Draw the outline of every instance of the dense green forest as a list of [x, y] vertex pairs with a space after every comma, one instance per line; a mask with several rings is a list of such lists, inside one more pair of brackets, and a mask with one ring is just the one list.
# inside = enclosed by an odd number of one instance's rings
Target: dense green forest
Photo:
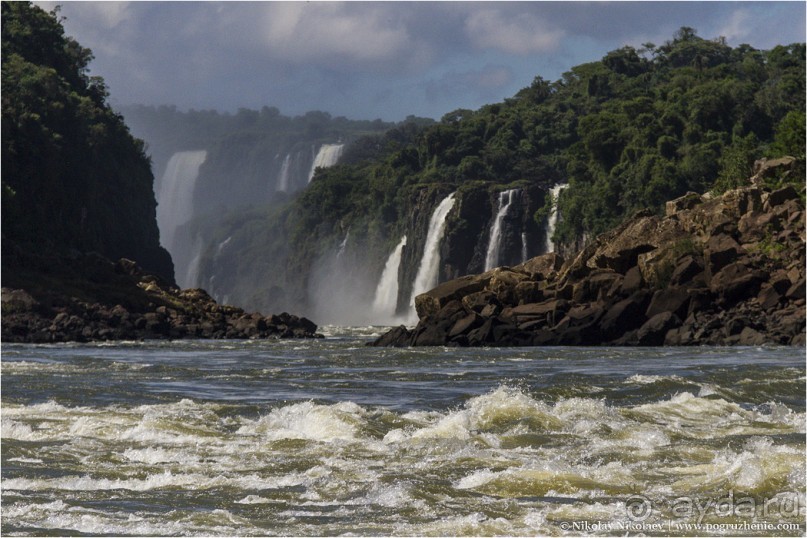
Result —
[[[350, 299], [367, 305], [387, 256], [406, 234], [399, 277], [401, 301], [410, 293], [432, 211], [449, 193], [456, 192], [456, 206], [447, 216], [440, 280], [482, 270], [501, 191], [518, 189], [518, 207], [505, 226], [502, 264], [544, 252], [546, 217], [555, 203], [561, 216], [555, 237], [562, 249], [573, 249], [643, 207], [661, 212], [664, 202], [690, 191], [723, 191], [749, 178], [755, 159], [790, 155], [798, 159], [789, 176], [768, 180], [804, 183], [805, 135], [805, 44], [792, 44], [763, 51], [744, 45], [729, 47], [723, 39], [703, 39], [692, 28], [681, 28], [668, 42], [616, 49], [595, 62], [577, 66], [552, 83], [539, 77], [511, 98], [474, 110], [457, 109], [435, 121], [412, 117], [398, 124], [337, 118], [318, 111], [289, 119], [272, 107], [228, 114], [211, 111], [180, 112], [171, 107], [127, 107], [124, 114], [134, 133], [149, 139], [149, 146], [132, 136], [123, 117], [108, 106], [104, 81], [87, 73], [92, 53], [65, 35], [57, 16], [24, 2], [3, 2], [2, 9], [2, 222], [4, 271], [33, 252], [96, 251], [111, 258], [130, 257], [159, 274], [172, 275], [170, 258], [158, 244], [152, 168], [158, 175], [175, 152], [206, 150], [193, 193], [193, 219], [182, 226], [199, 267], [197, 283], [228, 302], [271, 311], [285, 309], [310, 315], [315, 293], [341, 311]], [[320, 169], [309, 183], [315, 151], [329, 144], [346, 144], [338, 165]], [[298, 162], [296, 188], [278, 189], [287, 162]], [[556, 184], [568, 184], [557, 201], [546, 194]]]
[[114, 260], [123, 257], [135, 259], [145, 267], [172, 280], [173, 269], [169, 254], [159, 246], [159, 235], [155, 218], [156, 203], [152, 189], [153, 178], [143, 142], [132, 137], [122, 118], [106, 104], [107, 91], [102, 78], [87, 75], [92, 52], [65, 35], [56, 13], [49, 13], [27, 2], [2, 2], [2, 228], [4, 283], [14, 270], [29, 255], [67, 254], [71, 251], [98, 252]]
[[639, 208], [660, 208], [665, 201], [691, 191], [723, 190], [750, 176], [754, 159], [787, 155], [804, 159], [805, 44], [778, 46], [767, 52], [744, 45], [732, 49], [723, 39], [704, 40], [691, 28], [680, 28], [673, 39], [660, 46], [647, 43], [640, 48], [626, 47], [609, 53], [599, 61], [575, 67], [553, 83], [536, 76], [533, 83], [502, 103], [487, 105], [476, 111], [456, 110], [444, 115], [439, 124], [420, 133], [414, 142], [378, 160], [332, 171], [298, 202], [312, 214], [333, 215], [327, 208], [333, 199], [344, 199], [345, 183], [351, 183], [348, 212], [358, 207], [360, 214], [375, 207], [384, 224], [397, 220], [395, 195], [410, 185], [436, 183], [455, 185], [481, 180], [504, 185], [521, 180], [543, 183], [569, 182], [559, 203], [564, 220], [558, 231], [564, 241], [605, 231]]
[[[536, 76], [532, 84], [504, 102], [487, 105], [475, 111], [462, 109], [449, 112], [435, 125], [404, 124], [386, 133], [357, 140], [347, 150], [353, 157], [320, 173], [292, 204], [274, 210], [246, 212], [226, 216], [216, 238], [221, 242], [231, 238], [228, 264], [210, 249], [202, 273], [217, 278], [222, 294], [261, 305], [302, 303], [311, 289], [310, 277], [342, 240], [354, 245], [362, 269], [377, 275], [386, 256], [404, 233], [410, 233], [408, 268], [409, 272], [424, 232], [422, 223], [441, 196], [457, 190], [460, 206], [449, 218], [444, 258], [452, 272], [442, 271], [442, 279], [480, 270], [478, 250], [483, 249], [498, 192], [514, 187], [533, 192], [525, 204], [535, 225], [542, 229], [553, 200], [540, 194], [559, 182], [568, 184], [557, 202], [561, 218], [554, 237], [569, 250], [608, 229], [641, 208], [662, 212], [664, 202], [689, 192], [721, 191], [747, 180], [756, 159], [792, 155], [798, 159], [795, 171], [784, 181], [804, 182], [805, 114], [805, 44], [793, 44], [762, 51], [746, 45], [731, 47], [722, 39], [704, 39], [685, 26], [664, 44], [626, 47], [607, 53], [600, 61], [576, 66], [553, 83]], [[536, 232], [523, 225], [535, 253]]]

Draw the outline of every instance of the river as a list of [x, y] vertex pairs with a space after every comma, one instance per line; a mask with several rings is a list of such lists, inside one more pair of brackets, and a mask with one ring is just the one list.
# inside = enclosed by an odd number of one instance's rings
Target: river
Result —
[[363, 346], [382, 329], [325, 327], [322, 340], [130, 342], [56, 345], [2, 345], [2, 535], [458, 535], [805, 535], [805, 354], [801, 348], [436, 348], [382, 349]]

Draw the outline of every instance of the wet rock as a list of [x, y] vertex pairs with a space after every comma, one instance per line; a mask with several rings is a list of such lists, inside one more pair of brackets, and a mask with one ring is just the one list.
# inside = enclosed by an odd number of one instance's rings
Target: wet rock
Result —
[[678, 260], [670, 279], [670, 284], [675, 285], [679, 285], [691, 282], [695, 277], [703, 272], [703, 266], [701, 261], [693, 255], [689, 254]]
[[[70, 285], [82, 289], [82, 294], [99, 298], [93, 302], [85, 302], [51, 289], [37, 289], [38, 301], [33, 293], [2, 289], [3, 312], [2, 335], [6, 342], [51, 342], [130, 339], [173, 338], [224, 338], [316, 337], [316, 325], [309, 320], [284, 313], [278, 317], [266, 318], [259, 314], [248, 314], [238, 308], [219, 305], [202, 289], [177, 290], [158, 277], [147, 274], [134, 261], [123, 259], [113, 263], [100, 257], [77, 254], [59, 262], [69, 266], [64, 270], [91, 276], [84, 280], [76, 276]], [[269, 319], [279, 322], [270, 325]]]
[[645, 346], [661, 346], [664, 342], [668, 331], [676, 328], [681, 324], [681, 320], [672, 312], [667, 311], [655, 315], [642, 325], [637, 332], [636, 336], [638, 345]]
[[518, 272], [525, 273], [533, 278], [540, 277], [545, 280], [555, 273], [560, 270], [563, 265], [564, 261], [563, 257], [553, 252], [533, 258], [521, 264], [514, 266], [513, 270]]
[[681, 211], [691, 209], [703, 202], [703, 200], [700, 194], [693, 192], [688, 192], [686, 195], [665, 203], [665, 213], [667, 217], [672, 217]]
[[[615, 229], [594, 239], [568, 261], [547, 254], [511, 268], [506, 267], [445, 283], [426, 294], [431, 305], [418, 310], [431, 313], [420, 320], [409, 342], [452, 345], [727, 345], [791, 344], [805, 340], [805, 234], [804, 211], [796, 190], [785, 188], [771, 193], [758, 186], [748, 186], [715, 196], [689, 194], [668, 204], [665, 218], [641, 211]], [[407, 337], [398, 330], [388, 341], [397, 342]]]
[[792, 185], [788, 185], [780, 189], [770, 193], [765, 200], [765, 208], [774, 208], [784, 204], [789, 201], [795, 201], [799, 199], [798, 193]]
[[647, 319], [645, 313], [647, 309], [647, 298], [649, 293], [640, 291], [635, 293], [630, 297], [614, 304], [608, 309], [601, 320], [600, 329], [606, 342], [611, 341], [616, 339], [626, 332], [636, 329], [642, 325]]
[[477, 276], [466, 276], [440, 284], [435, 288], [425, 293], [418, 295], [415, 299], [415, 306], [418, 317], [423, 318], [434, 314], [449, 302], [453, 300], [460, 300], [465, 296], [483, 290], [490, 281], [492, 276], [490, 272]]
[[626, 272], [620, 289], [620, 293], [625, 296], [631, 295], [642, 288], [645, 283], [640, 269], [638, 265], [631, 268]]
[[722, 304], [733, 304], [745, 298], [749, 298], [757, 295], [763, 282], [767, 279], [768, 275], [765, 271], [758, 269], [752, 269], [739, 261], [728, 265], [711, 278], [710, 291], [718, 297]]
[[448, 335], [449, 339], [452, 339], [460, 335], [465, 334], [484, 323], [484, 318], [474, 312], [473, 312], [459, 319], [455, 322]]
[[757, 299], [761, 307], [765, 310], [769, 310], [777, 307], [780, 303], [782, 296], [777, 291], [775, 287], [771, 285], [763, 285], [763, 286], [758, 295]]
[[733, 237], [722, 233], [717, 235], [710, 237], [706, 244], [704, 253], [707, 263], [706, 267], [710, 275], [714, 275], [727, 265], [737, 260], [744, 251], [737, 241]]
[[791, 300], [805, 299], [805, 278], [801, 277], [798, 281], [793, 284], [785, 293], [786, 297]]
[[664, 312], [669, 312], [674, 314], [679, 317], [686, 317], [688, 310], [691, 297], [687, 289], [680, 287], [673, 287], [658, 290], [653, 294], [652, 298], [645, 314], [648, 319]]

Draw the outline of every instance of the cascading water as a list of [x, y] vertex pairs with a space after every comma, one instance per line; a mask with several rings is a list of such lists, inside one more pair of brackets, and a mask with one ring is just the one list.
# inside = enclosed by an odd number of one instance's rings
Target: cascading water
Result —
[[519, 189], [510, 189], [499, 194], [499, 209], [490, 232], [490, 236], [485, 264], [485, 272], [497, 266], [499, 262], [502, 235], [503, 231], [503, 222], [520, 191]]
[[180, 245], [176, 245], [176, 232], [179, 226], [191, 220], [193, 213], [193, 196], [199, 169], [206, 159], [208, 153], [204, 150], [198, 151], [184, 151], [175, 153], [170, 159], [159, 184], [159, 188], [156, 194], [157, 204], [157, 220], [162, 244], [173, 256]]
[[277, 184], [276, 190], [282, 192], [288, 192], [289, 188], [289, 171], [291, 155], [287, 153], [282, 164], [278, 179]]
[[405, 234], [399, 243], [390, 255], [383, 270], [375, 293], [373, 305], [373, 313], [382, 319], [378, 320], [382, 323], [392, 320], [395, 316], [399, 288], [398, 277], [403, 248], [408, 240]]
[[416, 315], [414, 307], [416, 296], [435, 287], [438, 283], [439, 275], [440, 254], [439, 249], [446, 227], [446, 217], [453, 207], [455, 202], [455, 193], [451, 193], [438, 205], [431, 216], [422, 258], [415, 278], [409, 303], [411, 320], [416, 322]]
[[223, 250], [232, 240], [232, 236], [229, 236], [217, 246], [216, 255], [217, 256], [221, 255], [221, 254]]
[[527, 236], [526, 232], [522, 232], [521, 237], [521, 262], [523, 263], [527, 261], [528, 257], [527, 240]]
[[552, 202], [552, 209], [547, 219], [545, 241], [544, 253], [554, 252], [555, 246], [552, 240], [557, 222], [558, 216], [558, 211], [557, 204], [560, 192], [568, 186], [567, 184], [557, 184], [550, 189], [550, 194]]
[[337, 262], [341, 259], [344, 254], [349, 237], [349, 232], [348, 230], [345, 237], [341, 243], [340, 243], [338, 251], [336, 256], [336, 260]]
[[193, 256], [184, 273], [176, 269], [176, 279], [179, 286], [184, 289], [198, 287], [201, 262], [204, 249], [204, 244], [201, 236], [197, 236], [194, 242], [193, 250], [191, 251]]
[[312, 164], [308, 179], [308, 183], [312, 180], [317, 167], [325, 168], [336, 164], [341, 156], [344, 145], [342, 144], [323, 144], [320, 148]]

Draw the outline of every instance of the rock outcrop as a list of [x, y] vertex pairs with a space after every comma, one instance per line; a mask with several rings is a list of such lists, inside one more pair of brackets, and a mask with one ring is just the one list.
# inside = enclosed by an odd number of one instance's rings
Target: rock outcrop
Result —
[[614, 230], [602, 235], [567, 261], [552, 253], [513, 267], [504, 267], [446, 282], [415, 299], [420, 321], [412, 331], [398, 326], [379, 338], [373, 345], [523, 346], [546, 345], [803, 345], [805, 341], [805, 219], [804, 196], [791, 185], [771, 192], [756, 184], [714, 196], [691, 193], [667, 203], [664, 218], [645, 211], [636, 214]]
[[2, 288], [2, 342], [21, 342], [44, 343], [75, 341], [202, 338], [221, 339], [292, 338], [319, 337], [316, 325], [308, 319], [287, 314], [264, 316], [258, 313], [249, 313], [240, 308], [219, 304], [202, 289], [177, 289], [159, 277], [145, 273], [134, 261], [123, 259], [114, 263], [98, 255], [78, 255], [67, 259], [49, 259], [45, 264], [58, 265], [58, 269], [46, 266], [32, 269], [30, 284], [22, 283], [26, 288]]

